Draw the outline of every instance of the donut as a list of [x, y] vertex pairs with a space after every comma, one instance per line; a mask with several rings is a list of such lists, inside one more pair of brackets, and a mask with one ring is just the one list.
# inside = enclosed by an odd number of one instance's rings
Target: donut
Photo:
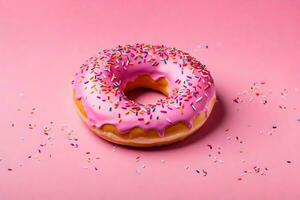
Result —
[[[116, 144], [138, 147], [146, 147], [166, 145], [182, 140], [194, 133], [204, 124], [213, 109], [216, 99], [216, 92], [214, 83], [209, 71], [196, 59], [187, 53], [178, 49], [164, 46], [165, 45], [135, 44], [133, 45], [120, 45], [115, 48], [101, 50], [94, 56], [89, 58], [80, 68], [73, 81], [73, 99], [81, 117], [90, 129], [102, 138]], [[154, 102], [142, 104], [128, 98], [125, 94], [138, 88], [148, 88], [162, 93], [165, 97]]]

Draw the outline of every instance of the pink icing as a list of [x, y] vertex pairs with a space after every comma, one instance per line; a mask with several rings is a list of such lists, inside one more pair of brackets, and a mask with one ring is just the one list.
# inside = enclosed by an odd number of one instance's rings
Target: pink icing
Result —
[[[99, 127], [105, 124], [111, 124], [117, 127], [124, 134], [134, 127], [139, 127], [145, 130], [157, 130], [160, 136], [163, 136], [164, 130], [171, 125], [180, 122], [184, 123], [191, 129], [194, 117], [204, 112], [207, 115], [208, 108], [210, 100], [215, 97], [215, 89], [212, 78], [209, 72], [201, 63], [187, 53], [177, 49], [156, 45], [136, 44], [134, 45], [119, 46], [113, 49], [104, 50], [87, 60], [81, 67], [80, 73], [76, 73], [76, 77], [74, 81], [75, 97], [81, 100], [88, 117], [89, 125]], [[125, 86], [128, 81], [133, 81], [141, 75], [148, 75], [154, 80], [164, 77], [168, 81], [169, 89], [169, 96], [151, 104], [140, 104], [128, 99], [123, 92]]]

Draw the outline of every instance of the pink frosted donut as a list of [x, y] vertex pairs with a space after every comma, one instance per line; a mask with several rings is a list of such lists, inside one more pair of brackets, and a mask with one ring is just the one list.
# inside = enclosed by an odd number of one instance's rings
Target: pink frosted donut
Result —
[[[216, 93], [212, 77], [207, 69], [202, 64], [189, 54], [175, 48], [171, 48], [160, 45], [136, 44], [134, 45], [119, 46], [112, 49], [107, 49], [100, 52], [95, 56], [90, 58], [81, 67], [74, 81], [74, 97], [75, 103], [83, 120], [87, 123], [88, 127], [98, 135], [107, 140], [119, 144], [143, 147], [164, 145], [179, 141], [185, 138], [196, 131], [207, 119], [214, 105], [216, 97]], [[153, 89], [162, 92], [166, 97], [150, 104], [141, 104], [127, 98], [126, 92], [140, 87]]]

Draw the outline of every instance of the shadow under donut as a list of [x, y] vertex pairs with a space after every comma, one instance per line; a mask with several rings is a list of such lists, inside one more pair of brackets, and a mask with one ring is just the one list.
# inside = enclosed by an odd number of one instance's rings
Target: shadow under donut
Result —
[[175, 143], [168, 146], [163, 147], [159, 147], [156, 149], [166, 150], [170, 150], [172, 149], [185, 147], [197, 142], [202, 139], [206, 137], [210, 134], [213, 133], [214, 130], [220, 126], [225, 118], [226, 112], [225, 105], [220, 96], [217, 96], [217, 101], [213, 109], [211, 114], [205, 123], [204, 123], [202, 127], [189, 137], [184, 140], [180, 142]]

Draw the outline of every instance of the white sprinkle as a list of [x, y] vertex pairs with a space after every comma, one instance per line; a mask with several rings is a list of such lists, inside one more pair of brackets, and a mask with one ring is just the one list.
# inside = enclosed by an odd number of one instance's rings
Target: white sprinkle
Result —
[[43, 128], [44, 132], [49, 132], [51, 129], [52, 128], [46, 125], [45, 124]]
[[143, 164], [142, 167], [143, 168], [147, 167]]
[[67, 132], [69, 134], [73, 133], [73, 130], [72, 129], [68, 129]]
[[111, 151], [115, 152], [116, 150], [116, 146], [113, 146], [113, 150]]
[[197, 48], [208, 48], [208, 45], [199, 45], [201, 44], [197, 45]]
[[194, 105], [192, 103], [191, 106], [194, 111], [196, 111], [196, 109]]
[[187, 166], [186, 164], [185, 169], [188, 170], [189, 168], [188, 164]]
[[213, 161], [214, 163], [218, 162], [218, 158], [215, 156], [214, 155]]
[[272, 89], [268, 89], [268, 92], [271, 93], [272, 93], [273, 90]]
[[203, 96], [199, 97], [198, 100], [197, 98], [195, 102], [197, 103], [203, 99]]
[[172, 123], [170, 119], [168, 118], [166, 118], [166, 122], [167, 121], [170, 123]]

